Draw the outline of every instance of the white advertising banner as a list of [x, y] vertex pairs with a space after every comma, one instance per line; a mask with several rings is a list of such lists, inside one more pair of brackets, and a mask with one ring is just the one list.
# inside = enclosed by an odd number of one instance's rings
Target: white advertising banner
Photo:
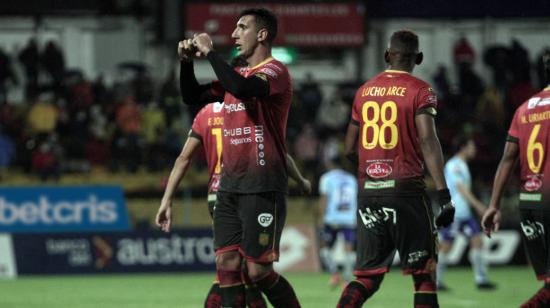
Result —
[[0, 279], [5, 278], [15, 278], [17, 275], [16, 265], [14, 255], [11, 234], [0, 233]]

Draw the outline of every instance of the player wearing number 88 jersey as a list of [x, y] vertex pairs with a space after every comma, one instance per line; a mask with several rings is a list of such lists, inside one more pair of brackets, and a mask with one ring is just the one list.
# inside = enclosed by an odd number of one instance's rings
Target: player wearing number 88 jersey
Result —
[[374, 77], [359, 88], [354, 99], [351, 121], [346, 135], [345, 150], [348, 157], [357, 162], [359, 183], [357, 242], [357, 261], [354, 272], [356, 280], [350, 283], [342, 293], [338, 307], [361, 307], [364, 302], [377, 291], [397, 251], [400, 255], [404, 274], [412, 274], [414, 283], [414, 307], [439, 307], [433, 275], [437, 259], [434, 221], [431, 207], [425, 196], [424, 165], [428, 168], [438, 192], [439, 202], [442, 209], [436, 221], [437, 225], [446, 226], [452, 222], [454, 211], [443, 173], [443, 158], [440, 145], [435, 132], [434, 117], [436, 113], [437, 99], [429, 84], [411, 75], [414, 67], [422, 62], [422, 53], [418, 51], [418, 36], [410, 31], [403, 30], [393, 33], [384, 56], [388, 69]]

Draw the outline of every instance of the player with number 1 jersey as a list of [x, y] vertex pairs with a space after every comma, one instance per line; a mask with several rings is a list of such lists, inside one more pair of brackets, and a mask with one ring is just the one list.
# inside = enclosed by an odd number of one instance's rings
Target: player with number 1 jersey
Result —
[[210, 177], [208, 185], [208, 199], [209, 211], [212, 215], [213, 207], [216, 200], [216, 194], [219, 187], [221, 171], [222, 143], [222, 131], [224, 119], [223, 107], [224, 103], [217, 102], [205, 105], [197, 114], [193, 122], [192, 127], [189, 135], [196, 138], [201, 141], [206, 158], [208, 169], [208, 173]]
[[359, 166], [358, 170], [359, 186], [362, 195], [371, 195], [403, 193], [415, 194], [422, 193], [425, 187], [423, 178], [424, 172], [424, 167], [421, 149], [416, 135], [415, 118], [418, 114], [423, 113], [435, 115], [437, 101], [432, 89], [427, 83], [413, 76], [409, 72], [394, 70], [386, 70], [365, 83], [356, 93], [352, 113], [352, 122], [359, 126], [361, 137], [358, 146]]

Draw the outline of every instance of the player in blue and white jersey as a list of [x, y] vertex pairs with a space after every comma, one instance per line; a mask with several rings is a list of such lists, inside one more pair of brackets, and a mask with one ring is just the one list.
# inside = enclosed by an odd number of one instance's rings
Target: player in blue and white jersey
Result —
[[444, 281], [444, 276], [448, 261], [448, 254], [451, 249], [456, 236], [460, 233], [464, 235], [469, 241], [470, 248], [469, 259], [474, 271], [475, 281], [477, 288], [481, 290], [487, 290], [494, 289], [497, 285], [488, 281], [487, 274], [487, 263], [482, 248], [481, 228], [477, 218], [474, 214], [474, 210], [480, 218], [482, 217], [486, 209], [485, 205], [471, 192], [472, 181], [467, 162], [475, 157], [476, 153], [476, 146], [474, 140], [470, 137], [464, 135], [457, 138], [455, 142], [458, 151], [446, 164], [444, 169], [445, 177], [452, 199], [455, 204], [455, 211], [454, 222], [448, 227], [440, 231], [440, 241], [439, 258], [437, 266], [437, 288], [442, 291], [449, 290]]
[[323, 226], [320, 255], [323, 263], [332, 276], [330, 280], [330, 286], [334, 288], [341, 282], [340, 274], [338, 270], [337, 266], [332, 257], [333, 252], [332, 249], [339, 235], [344, 239], [345, 256], [343, 261], [342, 272], [344, 281], [349, 282], [354, 278], [352, 273], [356, 258], [354, 250], [356, 238], [355, 232], [356, 226], [357, 200], [357, 181], [354, 175], [342, 169], [339, 165], [339, 157], [335, 157], [327, 162], [327, 172], [322, 175], [319, 182], [320, 204], [321, 213], [323, 217]]

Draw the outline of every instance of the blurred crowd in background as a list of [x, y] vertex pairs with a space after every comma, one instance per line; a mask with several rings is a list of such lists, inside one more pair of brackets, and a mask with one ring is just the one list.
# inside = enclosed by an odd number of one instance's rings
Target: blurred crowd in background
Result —
[[[179, 92], [178, 71], [172, 71], [162, 80], [153, 80], [147, 67], [139, 63], [121, 63], [117, 68], [119, 76], [112, 85], [106, 85], [101, 74], [96, 80], [89, 80], [78, 70], [68, 70], [64, 63], [64, 53], [53, 40], [40, 47], [33, 39], [17, 54], [8, 54], [0, 48], [0, 176], [9, 176], [9, 170], [18, 170], [46, 181], [57, 181], [64, 173], [88, 173], [94, 168], [103, 168], [112, 172], [135, 172], [142, 168], [153, 172], [169, 170], [181, 149], [196, 110], [182, 103]], [[454, 154], [453, 137], [462, 132], [473, 134], [479, 150], [471, 165], [472, 174], [481, 189], [490, 187], [495, 169], [502, 151], [509, 123], [516, 108], [524, 101], [546, 85], [540, 61], [532, 63], [529, 59], [539, 59], [540, 55], [531, 55], [526, 47], [515, 41], [508, 45], [493, 46], [481, 51], [475, 51], [464, 37], [455, 43], [452, 59], [440, 66], [430, 81], [438, 95], [439, 104], [437, 120], [438, 133], [446, 156]], [[315, 183], [324, 170], [324, 162], [341, 153], [344, 134], [350, 118], [351, 105], [357, 88], [364, 80], [343, 80], [330, 97], [326, 97], [313, 69], [303, 81], [294, 83], [295, 91], [293, 106], [290, 112], [287, 138], [289, 151], [295, 158], [306, 176]], [[16, 85], [24, 86], [25, 102], [16, 104], [8, 100], [7, 92]], [[482, 61], [492, 74], [486, 81], [473, 69], [475, 61]], [[14, 65], [20, 65], [25, 76], [15, 74]], [[449, 76], [449, 71], [457, 72], [459, 76]]]

